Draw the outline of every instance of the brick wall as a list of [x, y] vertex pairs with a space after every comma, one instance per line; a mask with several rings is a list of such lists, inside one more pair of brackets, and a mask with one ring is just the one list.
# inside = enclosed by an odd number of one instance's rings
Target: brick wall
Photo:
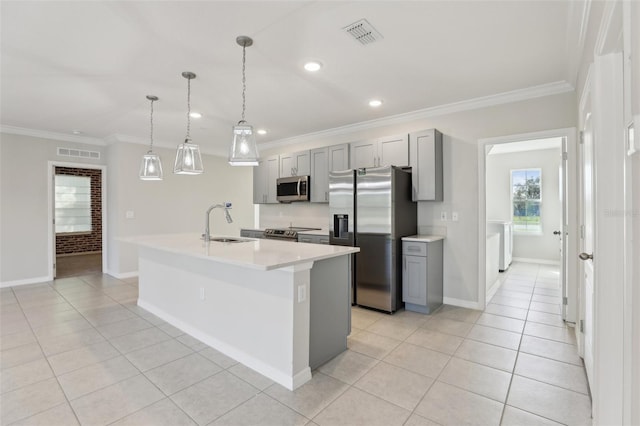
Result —
[[87, 176], [91, 178], [91, 211], [92, 229], [91, 233], [64, 235], [56, 235], [56, 255], [92, 252], [100, 252], [102, 249], [102, 217], [101, 170], [97, 169], [88, 169], [59, 167], [55, 167], [55, 174], [60, 175]]

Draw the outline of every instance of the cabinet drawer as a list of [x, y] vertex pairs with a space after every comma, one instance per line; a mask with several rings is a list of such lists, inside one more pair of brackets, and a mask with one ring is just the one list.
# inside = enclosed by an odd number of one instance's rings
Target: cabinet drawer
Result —
[[419, 242], [403, 241], [402, 250], [403, 250], [402, 255], [420, 256], [427, 256], [427, 242]]

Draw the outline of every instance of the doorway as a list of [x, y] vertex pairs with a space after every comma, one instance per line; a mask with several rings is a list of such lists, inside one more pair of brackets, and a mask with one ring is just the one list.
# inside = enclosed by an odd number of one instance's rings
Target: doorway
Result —
[[76, 163], [64, 163], [50, 162], [49, 166], [50, 210], [50, 261], [52, 278], [57, 279], [90, 274], [102, 274], [106, 265], [105, 230], [105, 211], [104, 207], [105, 167]]
[[[496, 256], [488, 238], [487, 221], [511, 222], [514, 232], [512, 258], [516, 260], [555, 263], [560, 263], [560, 277], [562, 298], [561, 313], [564, 320], [571, 323], [576, 323], [578, 302], [577, 287], [577, 263], [575, 259], [577, 235], [577, 214], [575, 210], [577, 191], [575, 183], [576, 153], [575, 128], [569, 128], [479, 140], [478, 154], [479, 216], [479, 297], [481, 305], [486, 307], [489, 299], [499, 286], [500, 275], [491, 271], [493, 267], [487, 263]], [[538, 157], [543, 158], [557, 153], [555, 166], [542, 166], [543, 162], [533, 163], [528, 160]], [[550, 202], [544, 202], [537, 191], [548, 191], [553, 187]], [[494, 191], [490, 186], [500, 185], [500, 191]], [[548, 189], [544, 183], [553, 183]], [[550, 209], [545, 208], [556, 204]]]

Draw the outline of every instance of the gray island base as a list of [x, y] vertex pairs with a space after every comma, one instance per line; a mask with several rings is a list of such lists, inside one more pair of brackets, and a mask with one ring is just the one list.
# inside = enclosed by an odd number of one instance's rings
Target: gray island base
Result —
[[139, 245], [139, 306], [208, 345], [291, 390], [300, 386], [311, 379], [311, 369], [318, 367], [345, 350], [350, 327], [351, 254], [358, 249], [261, 240], [232, 244], [199, 241], [188, 248], [183, 236], [173, 243], [168, 239], [149, 238], [130, 241]]

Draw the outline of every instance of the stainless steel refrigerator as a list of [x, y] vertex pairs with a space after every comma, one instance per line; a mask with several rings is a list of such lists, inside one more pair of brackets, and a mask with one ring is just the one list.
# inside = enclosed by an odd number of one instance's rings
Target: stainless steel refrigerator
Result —
[[412, 201], [410, 169], [391, 166], [334, 172], [330, 173], [330, 244], [356, 246], [361, 250], [355, 257], [353, 300], [355, 304], [392, 313], [402, 307], [401, 246], [401, 237], [417, 234], [417, 204]]

